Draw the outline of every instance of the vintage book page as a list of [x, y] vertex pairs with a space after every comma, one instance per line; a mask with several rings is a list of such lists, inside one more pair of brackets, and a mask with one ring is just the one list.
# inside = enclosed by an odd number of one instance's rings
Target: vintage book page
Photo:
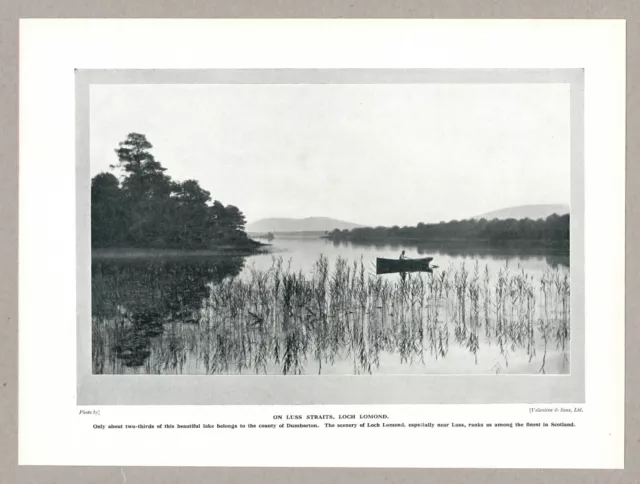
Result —
[[622, 468], [624, 464], [624, 283], [625, 25], [623, 21], [319, 20], [22, 20], [21, 25], [20, 142], [20, 463], [38, 465], [115, 465], [505, 468]]

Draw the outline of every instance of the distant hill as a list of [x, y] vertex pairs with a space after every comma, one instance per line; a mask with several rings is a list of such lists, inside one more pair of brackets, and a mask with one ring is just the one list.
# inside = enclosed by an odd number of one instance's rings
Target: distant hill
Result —
[[246, 227], [246, 232], [253, 233], [262, 233], [271, 232], [278, 233], [286, 232], [290, 233], [295, 232], [321, 232], [334, 230], [335, 228], [342, 230], [360, 227], [361, 225], [325, 217], [309, 217], [300, 219], [286, 218], [268, 218], [259, 220], [249, 224]]
[[529, 218], [535, 220], [540, 218], [544, 219], [553, 214], [563, 215], [570, 212], [570, 206], [558, 204], [542, 204], [540, 205], [528, 205], [506, 208], [478, 215], [473, 218], [478, 220], [484, 218], [488, 220], [496, 219], [506, 219], [510, 218], [519, 219]]

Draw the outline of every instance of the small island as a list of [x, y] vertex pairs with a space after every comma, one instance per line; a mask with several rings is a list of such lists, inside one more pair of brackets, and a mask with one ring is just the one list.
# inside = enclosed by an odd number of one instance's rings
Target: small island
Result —
[[196, 180], [176, 181], [166, 174], [166, 170], [149, 150], [153, 147], [144, 134], [130, 133], [115, 151], [119, 163], [110, 166], [112, 170], [118, 170], [122, 173], [120, 177], [108, 172], [102, 172], [93, 177], [91, 184], [91, 242], [94, 256], [121, 253], [126, 255], [154, 252], [164, 255], [187, 251], [195, 251], [200, 254], [228, 254], [247, 255], [261, 251], [265, 245], [250, 238], [245, 231], [246, 220], [242, 211], [234, 205], [225, 205], [217, 200], [212, 200], [211, 193], [202, 188]]

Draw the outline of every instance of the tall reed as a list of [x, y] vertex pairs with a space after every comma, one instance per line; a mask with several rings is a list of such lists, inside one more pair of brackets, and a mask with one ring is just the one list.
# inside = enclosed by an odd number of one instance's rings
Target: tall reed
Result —
[[169, 294], [150, 277], [141, 296], [147, 302], [126, 308], [120, 304], [127, 282], [125, 273], [107, 277], [98, 274], [93, 280], [92, 360], [94, 373], [184, 373], [197, 367], [210, 374], [324, 374], [349, 365], [349, 374], [372, 374], [385, 370], [385, 365], [396, 360], [399, 365], [422, 366], [426, 370], [438, 360], [448, 358], [452, 344], [468, 352], [477, 366], [485, 354], [493, 356], [493, 364], [485, 367], [496, 372], [508, 371], [511, 358], [522, 352], [528, 363], [539, 365], [539, 372], [547, 371], [547, 357], [552, 346], [568, 360], [570, 336], [570, 282], [568, 273], [548, 269], [537, 282], [519, 265], [513, 271], [508, 260], [492, 278], [488, 267], [475, 263], [470, 271], [465, 263], [432, 273], [413, 273], [402, 279], [395, 276], [379, 277], [367, 271], [363, 260], [351, 261], [339, 257], [331, 265], [327, 257], [320, 256], [309, 274], [294, 270], [281, 258], [274, 258], [268, 270], [249, 269], [245, 277], [229, 277], [209, 285], [206, 295], [195, 305], [176, 293]]

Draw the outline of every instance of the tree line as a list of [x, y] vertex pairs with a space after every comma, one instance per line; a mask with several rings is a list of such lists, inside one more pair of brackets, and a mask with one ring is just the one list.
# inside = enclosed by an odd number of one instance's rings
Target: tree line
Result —
[[533, 220], [528, 218], [522, 219], [478, 219], [456, 220], [434, 224], [419, 223], [415, 226], [371, 227], [356, 228], [351, 230], [342, 230], [336, 229], [326, 234], [327, 238], [336, 241], [346, 240], [355, 242], [399, 240], [416, 241], [440, 241], [455, 240], [492, 242], [496, 244], [508, 242], [530, 242], [548, 245], [569, 246], [570, 231], [570, 214], [561, 215], [553, 214], [544, 219]]
[[123, 176], [119, 180], [113, 173], [103, 172], [93, 177], [91, 184], [91, 212], [92, 248], [126, 247], [131, 248], [162, 248], [203, 249], [231, 245], [237, 247], [251, 247], [259, 244], [248, 237], [245, 231], [246, 218], [238, 207], [212, 200], [211, 194], [200, 186], [196, 180], [176, 181], [166, 174], [166, 170], [150, 151], [153, 147], [144, 134], [130, 133], [124, 141], [120, 142], [116, 151], [118, 162], [110, 168], [122, 168]]

